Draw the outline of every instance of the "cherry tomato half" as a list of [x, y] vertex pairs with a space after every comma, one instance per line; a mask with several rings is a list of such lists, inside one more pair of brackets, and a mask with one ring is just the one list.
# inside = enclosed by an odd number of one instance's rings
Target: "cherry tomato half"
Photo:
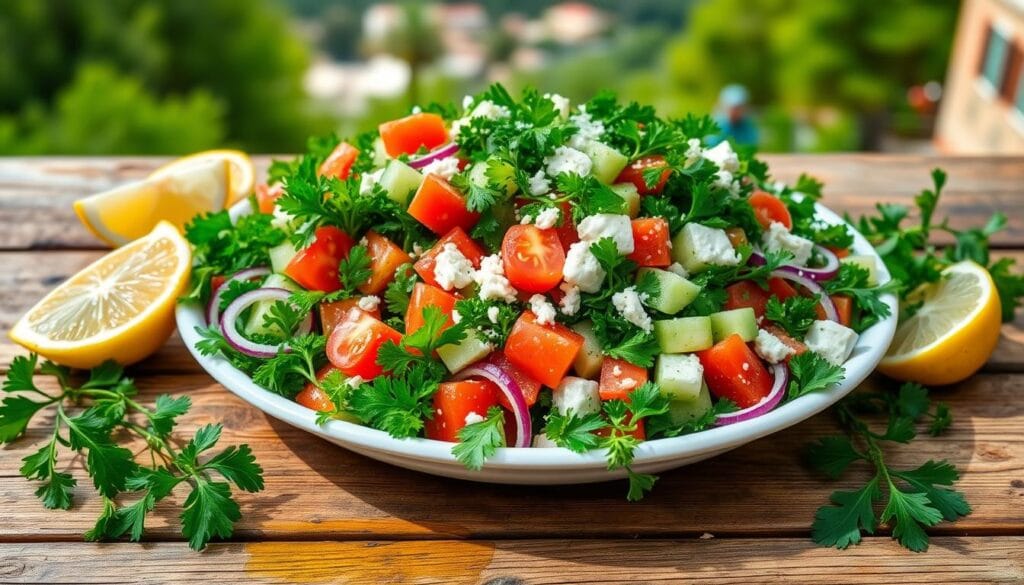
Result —
[[350, 310], [345, 319], [336, 325], [328, 340], [326, 351], [329, 362], [347, 376], [359, 376], [365, 379], [372, 379], [385, 371], [376, 361], [380, 347], [388, 341], [399, 342], [402, 337], [400, 333], [356, 307]]
[[773, 222], [781, 223], [788, 229], [792, 229], [792, 219], [790, 214], [784, 203], [778, 198], [764, 191], [759, 190], [752, 193], [749, 199], [750, 204], [753, 208], [755, 216], [758, 222], [763, 228], [768, 229]]
[[555, 229], [542, 230], [533, 225], [514, 225], [506, 232], [502, 245], [502, 257], [506, 276], [514, 287], [521, 291], [533, 293], [543, 293], [553, 288], [562, 280], [565, 261], [565, 254]]

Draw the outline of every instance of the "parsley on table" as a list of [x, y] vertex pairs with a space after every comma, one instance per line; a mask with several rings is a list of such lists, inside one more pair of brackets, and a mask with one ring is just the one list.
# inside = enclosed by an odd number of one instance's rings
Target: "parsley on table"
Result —
[[[863, 533], [874, 534], [880, 522], [890, 524], [893, 536], [901, 545], [915, 552], [928, 550], [928, 537], [924, 529], [945, 520], [953, 521], [970, 513], [971, 509], [962, 493], [949, 487], [959, 478], [956, 468], [948, 462], [929, 460], [915, 469], [897, 469], [885, 462], [884, 442], [908, 443], [916, 436], [916, 425], [923, 419], [930, 419], [930, 433], [939, 434], [952, 423], [945, 405], [931, 403], [924, 388], [915, 384], [904, 384], [897, 395], [889, 392], [856, 393], [840, 402], [836, 410], [846, 435], [824, 437], [808, 446], [807, 462], [830, 478], [838, 478], [855, 462], [864, 462], [871, 466], [874, 474], [862, 488], [852, 491], [835, 491], [831, 497], [832, 505], [823, 506], [817, 511], [812, 528], [812, 537], [817, 544], [842, 548], [859, 543]], [[885, 431], [877, 432], [860, 415], [865, 412], [886, 414], [888, 418]], [[885, 504], [879, 516], [875, 506], [884, 499]]]
[[784, 329], [791, 336], [802, 341], [817, 318], [817, 308], [819, 304], [819, 296], [808, 297], [797, 295], [781, 301], [775, 295], [769, 298], [765, 307], [765, 318], [774, 322]]
[[505, 446], [504, 423], [505, 419], [504, 412], [500, 407], [495, 406], [490, 408], [484, 420], [466, 425], [458, 431], [459, 442], [453, 446], [452, 453], [461, 464], [472, 470], [478, 470], [482, 468], [486, 459], [494, 455], [497, 448]]
[[[40, 482], [36, 494], [46, 508], [69, 509], [73, 504], [73, 491], [78, 482], [71, 474], [57, 469], [62, 451], [77, 455], [104, 504], [94, 527], [85, 534], [87, 541], [127, 536], [135, 542], [141, 539], [147, 514], [182, 484], [189, 489], [181, 514], [182, 532], [192, 549], [201, 550], [213, 538], [228, 538], [240, 516], [240, 509], [232, 495], [231, 486], [250, 493], [263, 490], [262, 468], [258, 465], [248, 445], [231, 446], [211, 456], [205, 456], [220, 440], [220, 424], [202, 426], [182, 448], [172, 435], [178, 419], [191, 408], [190, 398], [160, 395], [151, 408], [136, 401], [137, 388], [118, 365], [109, 361], [93, 369], [82, 385], [72, 385], [72, 370], [48, 361], [39, 364], [36, 354], [14, 358], [3, 384], [4, 399], [0, 406], [0, 442], [11, 443], [23, 434], [34, 416], [45, 409], [54, 411], [50, 436], [40, 449], [24, 458], [20, 473], [28, 479]], [[124, 434], [143, 440], [151, 463], [140, 463], [132, 452], [117, 441]], [[58, 391], [45, 391], [36, 384], [36, 365], [40, 375], [55, 379]], [[129, 504], [118, 503], [126, 496], [136, 500]]]

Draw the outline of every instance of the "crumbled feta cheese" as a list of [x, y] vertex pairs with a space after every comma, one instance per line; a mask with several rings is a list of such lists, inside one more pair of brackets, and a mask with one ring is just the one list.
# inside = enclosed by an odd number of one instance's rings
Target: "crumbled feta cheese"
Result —
[[590, 242], [576, 242], [571, 245], [567, 253], [563, 271], [564, 280], [568, 283], [576, 285], [581, 292], [595, 293], [599, 290], [604, 280], [606, 273], [596, 258], [590, 251]]
[[550, 180], [545, 175], [543, 170], [540, 170], [529, 179], [529, 189], [531, 194], [535, 196], [540, 196], [549, 192], [551, 188]]
[[547, 93], [542, 96], [551, 101], [554, 105], [554, 109], [559, 112], [559, 114], [563, 119], [569, 115], [570, 105], [570, 100], [558, 94]]
[[442, 177], [446, 180], [451, 180], [452, 177], [459, 172], [459, 159], [453, 156], [433, 160], [421, 169], [422, 175], [434, 174]]
[[531, 224], [533, 221], [533, 217], [530, 215], [523, 215], [520, 221], [520, 224], [524, 225]]
[[560, 214], [560, 210], [556, 207], [549, 207], [540, 212], [537, 216], [535, 223], [536, 226], [541, 229], [549, 229], [555, 227], [559, 220]]
[[739, 265], [740, 257], [734, 249], [725, 231], [721, 229], [707, 227], [696, 223], [689, 223], [684, 226], [683, 230], [685, 237], [690, 242], [689, 251], [696, 264], [727, 266]]
[[738, 181], [734, 180], [733, 174], [731, 172], [724, 170], [719, 170], [716, 174], [716, 179], [712, 185], [716, 187], [734, 194], [738, 193], [739, 189], [739, 185]]
[[784, 250], [793, 254], [793, 260], [789, 263], [799, 266], [806, 265], [812, 255], [814, 243], [808, 239], [792, 234], [781, 222], [772, 222], [769, 227], [762, 235], [762, 242], [766, 251], [776, 253]]
[[544, 159], [547, 174], [552, 177], [556, 177], [562, 173], [576, 174], [582, 176], [586, 176], [590, 175], [592, 168], [592, 162], [589, 156], [577, 149], [564, 146], [558, 146], [552, 155]]
[[351, 388], [357, 388], [367, 382], [367, 380], [360, 376], [356, 375], [349, 378], [345, 381], [346, 385]]
[[380, 297], [373, 295], [366, 296], [360, 297], [357, 303], [358, 307], [364, 311], [371, 312], [376, 311], [380, 303]]
[[482, 422], [486, 419], [479, 414], [475, 412], [471, 411], [466, 415], [464, 420], [466, 425], [469, 425]]
[[570, 121], [578, 130], [570, 139], [569, 143], [573, 148], [580, 149], [584, 148], [587, 143], [599, 140], [601, 136], [605, 133], [605, 128], [603, 122], [593, 120], [592, 116], [586, 111], [585, 105], [579, 106], [579, 113], [570, 116]]
[[540, 433], [542, 434], [535, 435], [532, 442], [532, 447], [537, 448], [557, 448], [558, 446], [554, 441], [548, 438], [546, 434]]
[[491, 119], [506, 118], [510, 116], [510, 111], [508, 107], [495, 104], [489, 100], [484, 100], [474, 107], [470, 114], [470, 118], [482, 117]]
[[474, 97], [471, 95], [465, 95], [462, 101], [462, 106], [464, 110], [468, 110], [473, 105], [474, 101]]
[[541, 325], [551, 324], [555, 322], [556, 312], [555, 308], [544, 295], [539, 294], [535, 294], [529, 299], [530, 309], [536, 316], [536, 322]]
[[849, 357], [856, 343], [858, 335], [851, 329], [833, 321], [817, 320], [811, 326], [805, 338], [805, 343], [810, 350], [822, 356], [825, 360], [834, 365], [842, 365]]
[[765, 360], [773, 365], [781, 362], [791, 355], [795, 355], [795, 350], [786, 345], [775, 335], [763, 329], [760, 329], [754, 342], [756, 353]]
[[562, 313], [569, 316], [575, 315], [579, 311], [581, 304], [580, 287], [564, 281], [560, 286], [560, 288], [564, 294], [562, 298], [559, 302], [559, 306]]
[[457, 312], [459, 311], [454, 309], [452, 311], [451, 317], [454, 324], [456, 324], [460, 323], [462, 318], [461, 313]]
[[689, 278], [689, 273], [679, 262], [675, 262], [668, 266], [666, 270], [684, 278]]
[[703, 156], [706, 159], [714, 163], [719, 169], [733, 173], [739, 170], [739, 160], [737, 155], [728, 141], [723, 141], [711, 148], [704, 151]]
[[517, 291], [511, 286], [509, 281], [504, 274], [502, 261], [500, 255], [495, 254], [482, 258], [479, 270], [474, 273], [474, 280], [480, 286], [479, 297], [485, 300], [501, 300], [508, 303], [515, 302]]
[[418, 242], [414, 242], [412, 246], [412, 250], [410, 254], [409, 254], [411, 259], [415, 259], [421, 256], [424, 251], [422, 247]]
[[462, 289], [474, 281], [474, 269], [471, 261], [465, 257], [455, 244], [450, 242], [445, 244], [441, 251], [435, 256], [434, 276], [438, 285], [445, 290]]
[[694, 138], [687, 141], [688, 148], [685, 153], [686, 158], [685, 162], [685, 166], [691, 166], [700, 161], [703, 156], [703, 150], [701, 140]]
[[595, 214], [582, 219], [577, 227], [577, 231], [581, 241], [592, 243], [604, 238], [609, 237], [613, 239], [620, 254], [626, 255], [632, 253], [635, 248], [631, 223], [631, 218], [627, 215], [605, 214]]
[[372, 172], [363, 174], [360, 181], [360, 194], [365, 195], [370, 193], [373, 189], [373, 187], [379, 183], [385, 169], [382, 168]]
[[298, 226], [297, 218], [293, 215], [281, 209], [280, 206], [275, 205], [272, 212], [273, 217], [270, 222], [272, 226], [287, 233], [292, 233]]
[[488, 308], [487, 313], [488, 320], [493, 324], [497, 324], [499, 319], [500, 311], [497, 306], [492, 306]]
[[631, 286], [620, 292], [616, 293], [612, 296], [612, 302], [617, 311], [622, 315], [624, 319], [640, 328], [647, 333], [653, 331], [653, 322], [651, 318], [644, 309], [642, 303], [644, 295], [639, 294], [635, 287]]
[[579, 416], [582, 416], [600, 411], [600, 403], [599, 386], [597, 382], [576, 377], [565, 377], [552, 394], [552, 405], [556, 411], [563, 415], [573, 412]]

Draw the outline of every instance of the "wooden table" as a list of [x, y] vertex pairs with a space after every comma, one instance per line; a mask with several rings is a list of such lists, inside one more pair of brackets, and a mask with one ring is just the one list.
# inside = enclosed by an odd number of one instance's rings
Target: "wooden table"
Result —
[[[906, 552], [883, 532], [846, 551], [819, 548], [808, 539], [812, 516], [834, 489], [861, 485], [856, 473], [838, 483], [823, 480], [800, 464], [801, 446], [836, 429], [827, 413], [710, 461], [665, 473], [653, 493], [640, 503], [626, 503], [624, 482], [560, 487], [493, 486], [438, 478], [387, 466], [329, 444], [262, 414], [219, 386], [194, 363], [176, 336], [156, 355], [132, 369], [146, 401], [163, 392], [188, 393], [196, 404], [181, 426], [188, 432], [208, 422], [223, 421], [226, 444], [249, 442], [266, 471], [266, 491], [241, 497], [243, 516], [232, 542], [212, 545], [205, 554], [190, 553], [180, 539], [173, 510], [159, 508], [143, 543], [84, 544], [80, 536], [94, 520], [100, 501], [79, 484], [79, 505], [70, 512], [45, 511], [33, 497], [35, 486], [18, 476], [20, 461], [42, 437], [38, 431], [0, 452], [0, 582], [134, 583], [214, 579], [222, 582], [455, 583], [669, 582], [720, 583], [810, 582], [907, 583], [1024, 582], [1024, 317], [1003, 327], [1003, 340], [988, 366], [970, 381], [935, 393], [951, 405], [956, 422], [947, 436], [918, 439], [907, 453], [897, 452], [893, 460], [914, 465], [928, 458], [949, 459], [964, 472], [959, 484], [975, 510], [968, 518], [932, 529], [932, 547], [925, 555]], [[72, 200], [146, 174], [160, 160], [132, 158], [106, 159], [0, 159], [0, 328], [6, 329], [44, 292], [104, 252], [73, 216]], [[929, 182], [928, 169], [942, 165], [951, 175], [942, 208], [956, 226], [979, 225], [992, 211], [1003, 210], [1010, 218], [1010, 228], [993, 239], [1000, 253], [1024, 259], [1024, 159], [847, 156], [770, 156], [776, 177], [791, 181], [804, 169], [826, 181], [827, 204], [857, 216], [879, 201], [907, 201]], [[0, 342], [0, 366], [22, 351], [5, 339]]]

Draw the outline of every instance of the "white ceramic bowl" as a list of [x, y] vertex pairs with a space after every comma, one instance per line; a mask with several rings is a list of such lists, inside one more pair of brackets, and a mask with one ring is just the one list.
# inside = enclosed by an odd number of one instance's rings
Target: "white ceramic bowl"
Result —
[[[176, 314], [180, 335], [199, 364], [226, 388], [267, 414], [344, 447], [372, 458], [406, 468], [433, 474], [476, 481], [515, 484], [564, 484], [594, 482], [624, 477], [624, 470], [607, 471], [603, 450], [580, 454], [559, 448], [502, 448], [478, 471], [467, 470], [451, 454], [452, 443], [423, 439], [396, 439], [381, 431], [352, 423], [334, 420], [320, 426], [313, 411], [258, 386], [246, 375], [221, 358], [200, 355], [194, 347], [199, 338], [195, 327], [205, 325], [203, 311], [197, 306], [179, 305]], [[636, 472], [651, 473], [678, 467], [715, 456], [800, 422], [826, 409], [851, 391], [873, 371], [891, 342], [896, 325], [897, 301], [892, 294], [883, 298], [892, 310], [890, 318], [873, 326], [861, 335], [850, 359], [845, 365], [846, 377], [842, 383], [828, 391], [811, 394], [787, 403], [758, 418], [679, 437], [645, 441], [636, 450], [632, 467]], [[859, 233], [854, 233], [854, 252], [876, 257], [880, 283], [891, 277], [871, 246]], [[817, 210], [819, 218], [830, 223], [840, 223], [842, 218], [819, 204]], [[247, 202], [231, 210], [233, 215], [249, 212]]]

